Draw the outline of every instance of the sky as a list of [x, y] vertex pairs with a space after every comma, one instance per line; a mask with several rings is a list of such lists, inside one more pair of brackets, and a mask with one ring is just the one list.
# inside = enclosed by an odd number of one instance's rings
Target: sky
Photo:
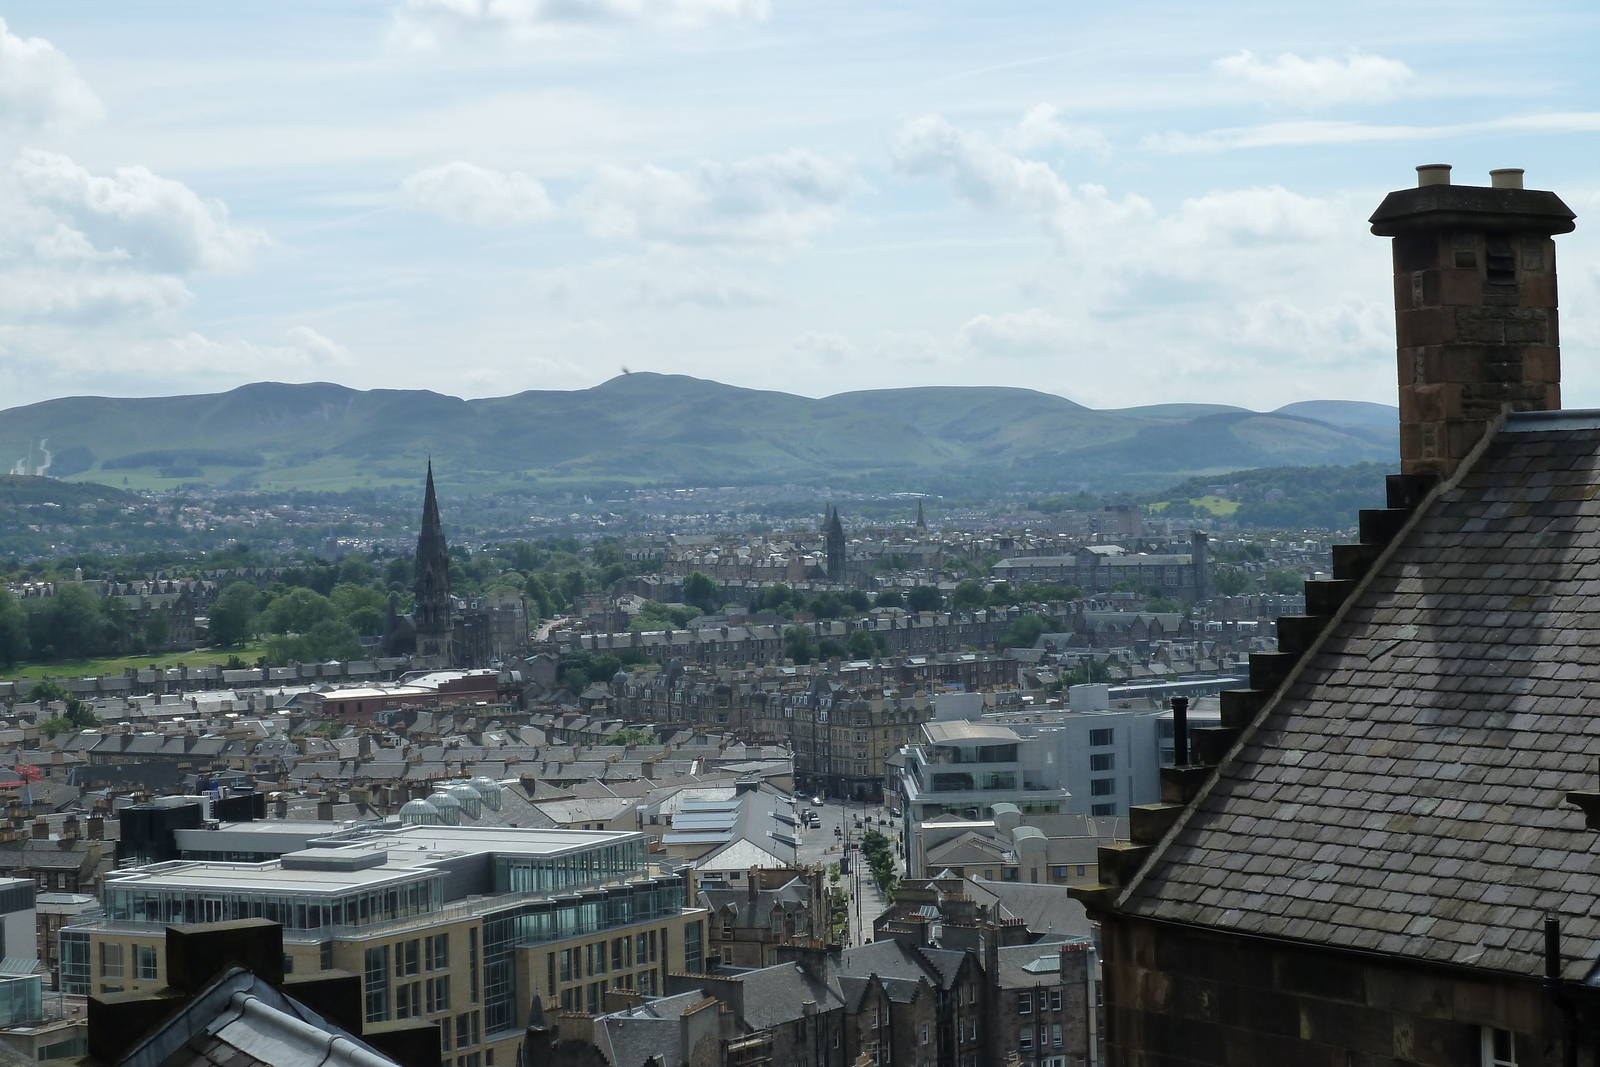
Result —
[[0, 2], [0, 409], [66, 395], [146, 396], [219, 391], [252, 381], [331, 381], [358, 388], [416, 388], [469, 397], [588, 388], [629, 368], [811, 395], [915, 385], [1004, 385], [1041, 389], [1096, 408], [1199, 401], [1264, 409], [1311, 398], [1395, 402], [1389, 248], [1364, 222], [1387, 191], [1415, 184], [1416, 164], [1450, 162], [1457, 184], [1487, 184], [1491, 167], [1525, 167], [1527, 187], [1555, 190], [1579, 215], [1577, 233], [1558, 238], [1566, 407], [1600, 404], [1600, 6], [1589, 3], [1082, 3], [1075, 0], [125, 0]]

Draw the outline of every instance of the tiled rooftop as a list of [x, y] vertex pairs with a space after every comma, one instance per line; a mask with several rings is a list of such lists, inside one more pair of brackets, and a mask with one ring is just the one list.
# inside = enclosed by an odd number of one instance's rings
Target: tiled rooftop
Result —
[[1600, 747], [1600, 436], [1593, 424], [1549, 429], [1520, 424], [1498, 435], [1472, 470], [1436, 500], [1253, 734], [1121, 904], [1124, 913], [1531, 975], [1542, 973], [1542, 919], [1550, 911], [1561, 918], [1566, 978], [1583, 978], [1600, 952], [1600, 910], [1595, 909], [1600, 837], [1563, 798], [1568, 791], [1596, 788]]

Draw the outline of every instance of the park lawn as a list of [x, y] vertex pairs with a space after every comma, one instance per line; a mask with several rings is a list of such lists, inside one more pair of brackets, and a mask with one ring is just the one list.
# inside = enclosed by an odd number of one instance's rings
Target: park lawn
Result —
[[1239, 502], [1209, 495], [1203, 497], [1190, 499], [1190, 503], [1199, 508], [1203, 508], [1215, 516], [1223, 517], [1231, 515], [1238, 510], [1240, 506]]
[[0, 680], [38, 681], [48, 677], [57, 679], [123, 674], [127, 668], [152, 669], [185, 665], [193, 667], [225, 664], [231, 656], [237, 656], [248, 665], [267, 652], [263, 644], [251, 644], [242, 649], [226, 650], [207, 649], [154, 656], [129, 656], [21, 665], [9, 671], [0, 671]]

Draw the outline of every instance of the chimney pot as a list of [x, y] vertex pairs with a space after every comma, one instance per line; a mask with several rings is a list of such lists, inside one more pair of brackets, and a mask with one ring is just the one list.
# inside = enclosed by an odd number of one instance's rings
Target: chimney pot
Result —
[[1419, 187], [1435, 185], [1449, 185], [1452, 167], [1448, 164], [1427, 164], [1416, 167]]
[[1524, 168], [1503, 168], [1490, 171], [1491, 187], [1499, 189], [1523, 189]]

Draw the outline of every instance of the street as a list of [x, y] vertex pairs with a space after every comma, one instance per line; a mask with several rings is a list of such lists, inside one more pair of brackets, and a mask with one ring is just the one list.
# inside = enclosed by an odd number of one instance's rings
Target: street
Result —
[[[821, 806], [804, 799], [799, 806], [817, 811], [820, 821], [817, 827], [802, 830], [797, 858], [802, 865], [837, 863], [844, 853], [845, 841], [856, 845], [868, 826], [865, 820], [871, 819], [871, 827], [889, 838], [895, 855], [897, 872], [903, 873], [905, 867], [899, 856], [898, 827], [890, 818], [887, 810], [877, 806], [826, 798]], [[852, 869], [842, 883], [850, 898], [848, 945], [861, 944], [872, 937], [873, 920], [885, 910], [886, 904], [864, 863], [859, 862], [861, 855], [858, 850], [852, 853]], [[835, 836], [835, 827], [843, 829], [848, 836]], [[857, 818], [864, 819], [860, 828], [854, 824]]]

